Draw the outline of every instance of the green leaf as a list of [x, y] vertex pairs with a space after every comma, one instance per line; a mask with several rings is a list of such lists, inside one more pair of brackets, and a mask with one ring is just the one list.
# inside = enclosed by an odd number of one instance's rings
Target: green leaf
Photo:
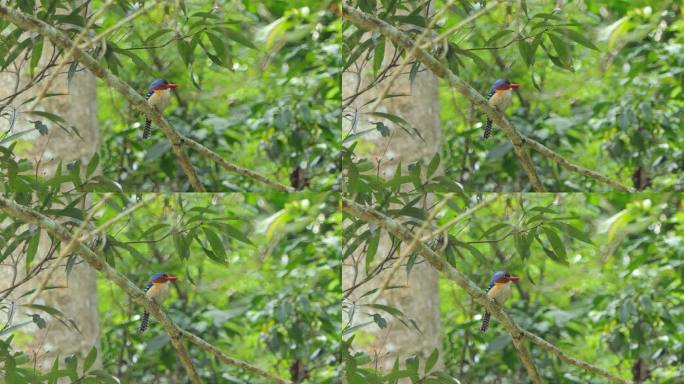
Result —
[[373, 71], [374, 75], [377, 75], [378, 72], [381, 67], [384, 58], [385, 46], [385, 38], [381, 37], [375, 48], [374, 52]]
[[365, 260], [365, 268], [368, 273], [369, 268], [377, 252], [378, 247], [380, 238], [381, 232], [380, 230], [376, 230], [374, 234], [370, 238], [367, 244], [367, 248]]
[[220, 223], [220, 226], [226, 234], [232, 238], [236, 239], [246, 244], [253, 245], [255, 244], [241, 231], [237, 228], [229, 224], [225, 223]]
[[589, 236], [584, 232], [578, 229], [573, 226], [566, 223], [558, 222], [551, 222], [550, 224], [555, 226], [569, 236], [586, 243], [591, 245], [595, 245], [594, 244]]
[[252, 42], [252, 41], [243, 35], [241, 33], [234, 30], [227, 28], [222, 29], [222, 30], [226, 35], [229, 38], [247, 47], [254, 49], [256, 49], [256, 47]]
[[593, 50], [600, 51], [600, 49], [589, 39], [584, 36], [580, 33], [576, 31], [569, 29], [562, 28], [558, 28], [558, 31], [562, 32], [563, 35], [580, 44]]
[[221, 239], [214, 231], [207, 227], [202, 228], [209, 243], [215, 255], [221, 260], [225, 261], [227, 257], [226, 253], [225, 248]]
[[527, 66], [530, 67], [534, 62], [534, 51], [531, 44], [527, 42], [523, 37], [518, 42], [518, 46], [520, 54]]
[[548, 35], [552, 43], [561, 63], [562, 63], [561, 67], [574, 71], [570, 50], [567, 44], [562, 37], [553, 33], [549, 33]]
[[549, 227], [543, 227], [544, 232], [556, 255], [563, 261], [567, 259], [567, 255], [566, 252], [565, 247], [561, 239], [555, 231]]
[[38, 247], [40, 240], [40, 230], [39, 228], [29, 241], [27, 251], [25, 265], [26, 263], [26, 274], [29, 275], [31, 262], [34, 260]]
[[490, 235], [495, 233], [500, 230], [506, 228], [511, 227], [511, 225], [507, 223], [499, 223], [494, 225], [485, 231], [480, 237], [480, 239], [482, 239], [486, 238]]
[[487, 345], [486, 352], [489, 353], [497, 353], [503, 350], [512, 340], [510, 334], [505, 333], [500, 335], [495, 338]]
[[428, 373], [430, 372], [437, 362], [439, 356], [439, 352], [437, 348], [435, 348], [429, 356], [426, 361], [425, 368], [425, 372]]
[[188, 66], [192, 63], [193, 59], [192, 55], [193, 51], [189, 43], [188, 43], [182, 39], [178, 39], [176, 42], [176, 46], [179, 54], [183, 60], [186, 66]]
[[515, 31], [508, 29], [502, 29], [487, 40], [484, 45], [486, 46], [490, 46], [503, 37], [509, 34], [511, 34]]
[[86, 357], [83, 364], [84, 364], [83, 369], [83, 374], [85, 375], [87, 371], [91, 368], [95, 361], [97, 356], [97, 350], [95, 346], [93, 346]]
[[427, 173], [427, 177], [430, 178], [435, 172], [438, 168], [441, 160], [440, 157], [439, 153], [437, 151], [433, 157], [430, 162], [428, 166]]
[[30, 66], [30, 72], [32, 76], [35, 69], [38, 64], [42, 54], [43, 46], [43, 40], [42, 36], [38, 36], [35, 41], [32, 48]]
[[99, 163], [99, 154], [96, 152], [91, 158], [88, 163], [86, 173], [86, 177], [90, 177], [94, 172], [96, 170]]

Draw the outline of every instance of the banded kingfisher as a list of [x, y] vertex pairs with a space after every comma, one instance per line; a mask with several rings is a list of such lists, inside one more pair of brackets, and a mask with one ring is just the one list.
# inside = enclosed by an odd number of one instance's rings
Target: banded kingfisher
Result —
[[[511, 282], [517, 281], [521, 278], [504, 271], [496, 271], [494, 274], [486, 291], [488, 298], [498, 304], [503, 305], [504, 303], [511, 294]], [[480, 329], [483, 333], [487, 331], [489, 324], [491, 314], [485, 310], [482, 320], [482, 324]]]
[[[516, 89], [519, 88], [520, 84], [512, 83], [508, 80], [501, 79], [497, 79], [494, 83], [488, 95], [488, 101], [489, 105], [503, 112], [509, 107], [512, 101], [512, 89]], [[484, 130], [483, 138], [486, 139], [491, 135], [492, 125], [492, 120], [487, 118]]]
[[[170, 102], [170, 89], [174, 89], [177, 88], [177, 84], [173, 84], [163, 79], [158, 79], [153, 81], [149, 88], [145, 98], [150, 106], [156, 109], [161, 113]], [[146, 116], [144, 129], [142, 138], [145, 139], [150, 136], [151, 126], [151, 121]]]
[[[161, 272], [153, 275], [146, 286], [144, 291], [147, 298], [153, 301], [160, 306], [169, 294], [169, 281], [175, 281], [177, 277]], [[149, 316], [149, 312], [144, 311], [139, 329], [139, 332], [145, 332], [148, 326]]]

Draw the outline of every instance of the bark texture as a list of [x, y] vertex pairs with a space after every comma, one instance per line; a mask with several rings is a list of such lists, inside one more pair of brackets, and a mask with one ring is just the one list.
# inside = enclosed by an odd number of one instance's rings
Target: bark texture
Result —
[[[426, 165], [439, 149], [440, 141], [439, 112], [437, 78], [428, 71], [419, 72], [411, 85], [408, 74], [410, 64], [389, 88], [388, 95], [404, 94], [409, 96], [386, 98], [378, 105], [375, 112], [394, 114], [408, 121], [410, 127], [418, 130], [424, 141], [388, 120], [368, 113], [385, 84], [381, 83], [357, 98], [344, 112], [354, 114], [357, 120], [355, 124], [349, 121], [343, 121], [344, 135], [372, 128], [375, 122], [382, 122], [391, 129], [388, 138], [376, 131], [360, 137], [356, 152], [359, 157], [370, 159], [378, 167], [373, 171], [386, 178], [392, 178], [400, 161], [403, 168], [402, 173], [407, 173], [407, 165], [420, 159]], [[352, 325], [373, 321], [371, 314], [378, 313], [389, 322], [384, 330], [374, 324], [361, 329], [356, 333], [367, 334], [356, 336], [354, 348], [365, 352], [377, 361], [377, 367], [384, 371], [389, 371], [397, 357], [402, 364], [410, 355], [418, 355], [423, 361], [440, 343], [438, 276], [436, 271], [426, 263], [417, 263], [407, 279], [405, 268], [401, 267], [393, 277], [389, 285], [407, 286], [407, 288], [385, 290], [376, 302], [396, 308], [415, 321], [421, 332], [407, 327], [388, 313], [361, 306], [370, 300], [373, 295], [358, 299], [362, 294], [381, 285], [386, 277], [387, 270], [355, 291], [348, 299], [358, 305], [352, 320]], [[343, 75], [343, 99], [367, 87], [373, 78], [370, 61], [360, 73], [354, 73], [359, 68], [353, 64]], [[342, 276], [344, 290], [365, 278], [364, 256], [359, 248], [344, 263]], [[383, 236], [380, 241], [375, 260], [382, 260], [390, 250], [389, 237]], [[383, 66], [389, 62], [394, 53], [388, 40]], [[343, 319], [345, 325], [350, 319]], [[357, 264], [352, 260], [361, 260]], [[345, 239], [346, 245], [351, 242]]]
[[[45, 79], [4, 105], [4, 111], [15, 111], [15, 123], [11, 131], [20, 132], [34, 127], [33, 121], [39, 120], [49, 128], [46, 136], [36, 132], [20, 137], [21, 143], [16, 147], [23, 149], [16, 154], [31, 161], [37, 174], [46, 177], [53, 175], [60, 161], [63, 165], [79, 159], [85, 166], [98, 149], [100, 137], [98, 128], [95, 77], [86, 71], [77, 71], [68, 85], [67, 76], [68, 63], [55, 78], [47, 93], [61, 93], [65, 95], [45, 97], [35, 106], [34, 110], [48, 112], [62, 117], [66, 121], [65, 130], [43, 116], [28, 114], [27, 108], [34, 104], [30, 101], [22, 105], [28, 99], [35, 96], [42, 89]], [[38, 314], [47, 321], [46, 328], [40, 329], [35, 324], [21, 329], [23, 343], [14, 343], [31, 356], [36, 356], [38, 369], [48, 371], [57, 355], [61, 360], [72, 353], [83, 359], [92, 347], [98, 345], [98, 324], [96, 274], [87, 264], [77, 261], [67, 280], [64, 262], [57, 269], [48, 282], [49, 287], [58, 286], [63, 288], [43, 290], [34, 303], [53, 307], [61, 311], [67, 319], [72, 319], [78, 326], [80, 333], [63, 325], [60, 321], [41, 311], [20, 306], [27, 303], [31, 295], [21, 297], [24, 293], [35, 288], [42, 278], [42, 273], [12, 292], [6, 299], [15, 303], [14, 323], [26, 321], [33, 314]], [[25, 87], [29, 83], [28, 64], [20, 58], [0, 74], [0, 100]], [[0, 291], [11, 286], [13, 281], [20, 281], [25, 275], [25, 257], [20, 246], [17, 252], [0, 265]], [[46, 257], [50, 247], [49, 239], [43, 234], [32, 265]], [[54, 47], [46, 43], [41, 62], [36, 71], [43, 67]], [[52, 263], [46, 262], [45, 269]], [[84, 197], [83, 202], [90, 200]]]

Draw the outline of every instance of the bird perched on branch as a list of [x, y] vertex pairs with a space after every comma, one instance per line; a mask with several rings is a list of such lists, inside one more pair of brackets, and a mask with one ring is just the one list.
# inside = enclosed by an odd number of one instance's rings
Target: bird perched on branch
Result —
[[[504, 271], [496, 271], [494, 274], [487, 289], [487, 297], [498, 304], [503, 306], [503, 304], [511, 294], [511, 282], [520, 280], [519, 277]], [[483, 333], [487, 331], [489, 324], [491, 314], [489, 312], [485, 311], [482, 321], [482, 324], [480, 329]]]
[[[170, 101], [170, 89], [174, 89], [178, 86], [160, 78], [152, 82], [145, 97], [149, 105], [158, 110], [161, 114]], [[146, 116], [143, 134], [143, 140], [149, 137], [151, 129], [151, 121]]]
[[[516, 89], [519, 88], [520, 84], [510, 82], [510, 81], [502, 79], [497, 79], [494, 83], [488, 95], [488, 104], [502, 112], [504, 112], [512, 102], [512, 89]], [[485, 126], [483, 138], [486, 139], [491, 135], [492, 125], [492, 120], [487, 118]]]
[[[157, 273], [153, 275], [145, 288], [145, 294], [147, 298], [155, 302], [156, 304], [161, 305], [168, 295], [169, 293], [169, 281], [174, 281], [178, 278], [164, 273]], [[142, 334], [148, 327], [149, 315], [148, 311], [144, 311], [139, 330]]]

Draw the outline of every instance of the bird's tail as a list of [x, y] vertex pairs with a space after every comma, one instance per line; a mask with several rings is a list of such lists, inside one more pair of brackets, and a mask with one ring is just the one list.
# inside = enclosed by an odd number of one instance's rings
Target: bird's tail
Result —
[[486, 311], [485, 312], [483, 316], [480, 330], [484, 333], [487, 331], [489, 325], [490, 317], [490, 313]]
[[487, 118], [484, 130], [483, 138], [486, 139], [490, 137], [492, 129], [492, 120], [488, 119]]
[[147, 329], [148, 325], [149, 317], [149, 313], [146, 311], [144, 311], [141, 321], [140, 327], [139, 328], [139, 332], [142, 333]]
[[150, 136], [151, 128], [151, 120], [147, 119], [146, 119], [142, 138], [145, 139], [146, 139]]

